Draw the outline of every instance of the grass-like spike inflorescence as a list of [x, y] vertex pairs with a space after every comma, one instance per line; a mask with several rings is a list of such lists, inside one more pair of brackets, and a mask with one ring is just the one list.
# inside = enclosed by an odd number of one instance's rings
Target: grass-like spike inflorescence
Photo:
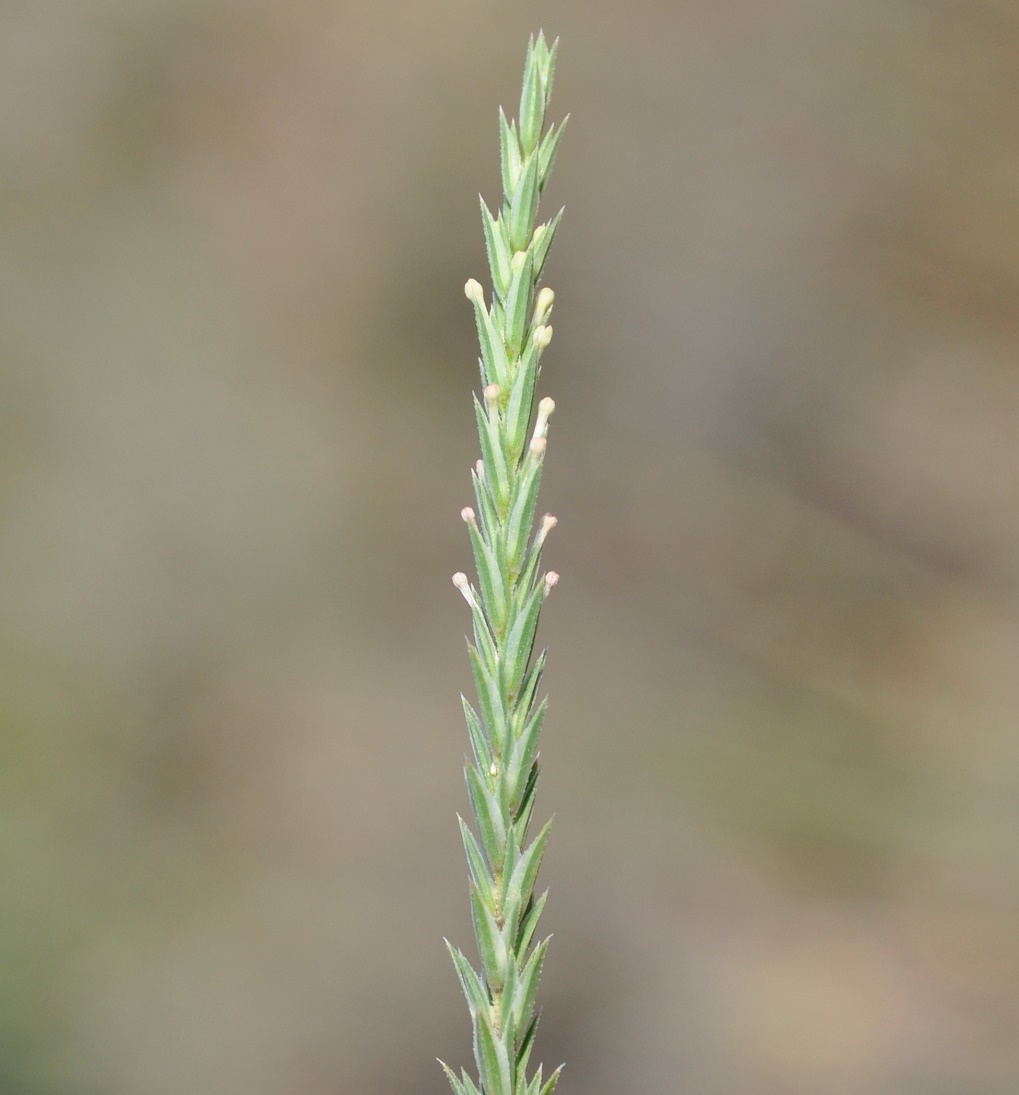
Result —
[[539, 774], [538, 742], [547, 703], [538, 696], [546, 653], [533, 654], [542, 603], [559, 579], [555, 571], [541, 573], [541, 549], [557, 519], [546, 514], [533, 533], [549, 419], [556, 405], [546, 396], [533, 408], [541, 356], [551, 340], [552, 289], [537, 286], [563, 211], [546, 223], [536, 225], [539, 198], [548, 181], [566, 122], [545, 128], [558, 48], [540, 34], [528, 44], [518, 120], [512, 121], [499, 109], [503, 203], [495, 217], [482, 199], [481, 212], [492, 286], [490, 304], [479, 281], [470, 278], [464, 290], [474, 309], [480, 347], [481, 397], [473, 400], [482, 456], [472, 473], [476, 508], [463, 508], [477, 572], [476, 588], [462, 572], [452, 578], [471, 609], [474, 635], [467, 648], [477, 694], [477, 709], [462, 698], [474, 761], [464, 769], [474, 828], [459, 820], [470, 876], [470, 904], [481, 969], [477, 971], [460, 950], [447, 943], [472, 1018], [474, 1050], [480, 1086], [463, 1070], [459, 1076], [442, 1064], [456, 1095], [552, 1095], [562, 1066], [544, 1081], [540, 1064], [528, 1079], [527, 1069], [538, 1019], [535, 997], [548, 940], [534, 941], [546, 895], [533, 892], [551, 826], [549, 821], [529, 843], [527, 836]]

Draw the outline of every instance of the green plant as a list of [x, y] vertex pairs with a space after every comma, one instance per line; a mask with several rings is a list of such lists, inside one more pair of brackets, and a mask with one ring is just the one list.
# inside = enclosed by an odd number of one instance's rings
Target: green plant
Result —
[[543, 1083], [541, 1065], [528, 1081], [527, 1068], [539, 1017], [534, 998], [549, 939], [532, 945], [547, 891], [536, 898], [533, 891], [552, 822], [548, 822], [529, 844], [526, 838], [539, 776], [538, 743], [547, 703], [538, 697], [546, 653], [532, 657], [542, 601], [559, 579], [555, 572], [540, 573], [542, 545], [557, 519], [547, 514], [532, 535], [552, 400], [545, 397], [533, 408], [540, 359], [553, 334], [548, 322], [554, 298], [551, 288], [537, 286], [563, 211], [546, 223], [535, 226], [540, 195], [548, 180], [566, 123], [544, 130], [557, 53], [541, 33], [527, 45], [519, 119], [511, 123], [500, 109], [503, 206], [495, 218], [482, 199], [481, 209], [493, 290], [490, 306], [478, 281], [468, 280], [464, 291], [474, 306], [480, 345], [482, 398], [474, 401], [482, 456], [472, 474], [477, 510], [464, 508], [477, 571], [476, 589], [461, 572], [452, 579], [471, 606], [474, 642], [467, 641], [479, 710], [462, 698], [474, 758], [464, 771], [477, 835], [459, 819], [470, 875], [470, 903], [481, 968], [478, 973], [461, 951], [447, 942], [471, 1015], [480, 1089], [464, 1070], [459, 1078], [443, 1064], [456, 1095], [551, 1095], [562, 1066]]

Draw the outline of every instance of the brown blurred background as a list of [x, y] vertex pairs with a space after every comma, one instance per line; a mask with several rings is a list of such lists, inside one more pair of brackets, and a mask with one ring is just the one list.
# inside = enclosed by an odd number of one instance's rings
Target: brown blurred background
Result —
[[1015, 0], [666, 0], [536, 2], [7, 0], [0, 5], [0, 216], [3, 220], [0, 403], [0, 1094], [13, 1095], [435, 1095], [449, 1089], [433, 1059], [470, 1060], [468, 1022], [441, 936], [472, 949], [459, 835], [467, 613], [448, 576], [470, 560], [459, 508], [470, 500], [476, 347], [462, 282], [485, 271], [476, 193], [498, 201], [496, 105], [515, 111], [526, 35], [540, 26], [562, 39], [554, 115], [573, 114], [544, 212], [568, 208], [547, 276], [558, 298], [541, 391], [557, 398], [542, 503], [561, 518], [545, 559], [564, 576], [544, 615], [551, 696], [539, 813], [558, 815], [543, 878], [551, 887], [540, 1060], [567, 1061], [566, 1095], [1005, 1095], [1019, 1090], [1019, 16]]

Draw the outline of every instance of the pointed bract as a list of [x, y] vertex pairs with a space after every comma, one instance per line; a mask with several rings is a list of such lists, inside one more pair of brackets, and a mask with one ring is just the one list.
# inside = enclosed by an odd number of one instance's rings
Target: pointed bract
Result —
[[507, 225], [511, 247], [516, 251], [523, 251], [532, 237], [534, 219], [537, 211], [539, 194], [539, 157], [533, 154], [525, 164], [518, 183], [513, 193], [510, 203]]

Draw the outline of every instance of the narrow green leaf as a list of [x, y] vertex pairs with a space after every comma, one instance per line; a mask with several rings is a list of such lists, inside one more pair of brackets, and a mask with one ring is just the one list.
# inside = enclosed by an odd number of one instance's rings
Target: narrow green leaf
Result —
[[511, 1077], [508, 1057], [500, 1040], [493, 1031], [487, 1016], [479, 1016], [475, 1026], [475, 1054], [481, 1076], [484, 1095], [512, 1095]]
[[449, 940], [445, 940], [446, 945], [449, 952], [460, 984], [472, 1017], [479, 1013], [487, 1013], [490, 1006], [490, 997], [479, 976], [469, 961], [460, 950], [452, 945]]
[[519, 116], [520, 141], [522, 153], [526, 157], [534, 151], [540, 138], [543, 125], [546, 106], [542, 78], [536, 53], [533, 47], [528, 49], [523, 80]]
[[473, 767], [468, 766], [465, 770], [468, 794], [486, 858], [493, 873], [502, 862], [507, 838], [505, 823], [499, 813], [497, 803]]
[[570, 115], [566, 115], [557, 127], [551, 128], [542, 140], [538, 155], [539, 159], [539, 192], [543, 191], [552, 172], [562, 136], [568, 123]]
[[471, 1078], [466, 1072], [466, 1070], [462, 1070], [462, 1082], [468, 1095], [483, 1095], [476, 1086]]
[[492, 991], [496, 993], [500, 992], [505, 982], [508, 957], [506, 944], [492, 913], [486, 905], [476, 886], [471, 884], [471, 904], [473, 925], [480, 956], [486, 980]]
[[494, 289], [499, 298], [505, 299], [509, 288], [510, 280], [510, 253], [508, 243], [502, 229], [501, 218], [493, 217], [483, 198], [479, 195], [488, 260]]
[[513, 123], [508, 121], [502, 108], [500, 106], [500, 143], [501, 161], [504, 201], [508, 208], [518, 183], [522, 164], [520, 146]]
[[512, 195], [507, 222], [510, 245], [514, 251], [522, 251], [526, 249], [531, 237], [538, 206], [539, 190], [539, 158], [536, 154], [530, 156], [523, 168], [518, 185]]
[[480, 770], [485, 773], [489, 772], [493, 761], [493, 755], [489, 744], [487, 730], [480, 718], [463, 694], [460, 694], [472, 747], [475, 762]]
[[[463, 819], [458, 815], [462, 838], [471, 877], [486, 905], [494, 912], [496, 901], [496, 893], [494, 887], [494, 881], [490, 874], [487, 862], [472, 832]], [[516, 844], [512, 840], [510, 844]]]
[[[533, 306], [533, 256], [528, 252], [518, 252], [511, 265], [510, 284], [505, 306], [505, 340], [507, 349], [510, 355], [515, 358], [519, 357], [528, 323]], [[523, 260], [516, 257], [523, 254]]]

